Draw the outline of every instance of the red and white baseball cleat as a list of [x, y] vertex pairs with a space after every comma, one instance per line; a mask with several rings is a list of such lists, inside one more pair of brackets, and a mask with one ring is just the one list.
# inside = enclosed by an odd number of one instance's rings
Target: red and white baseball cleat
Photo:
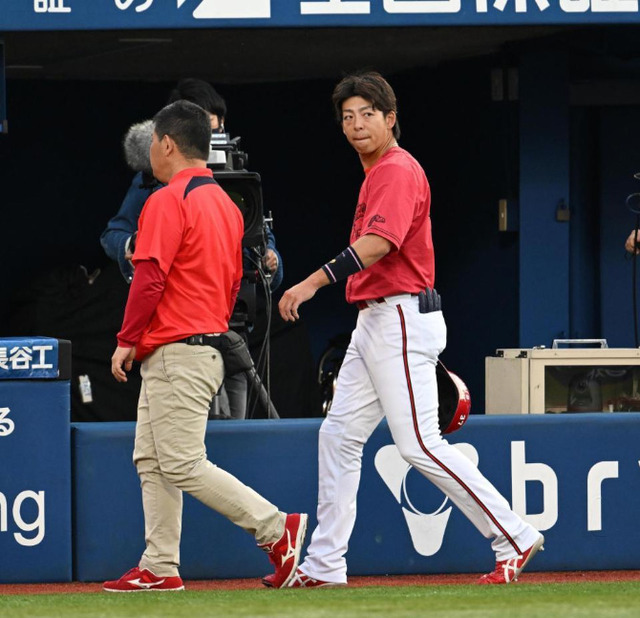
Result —
[[[287, 586], [289, 588], [302, 588], [325, 587], [335, 587], [346, 586], [346, 583], [337, 583], [318, 580], [306, 575], [298, 568]], [[273, 587], [273, 575], [267, 575], [261, 580], [266, 587]]]
[[508, 584], [517, 580], [523, 569], [539, 550], [543, 552], [544, 536], [540, 535], [536, 542], [528, 549], [523, 554], [507, 560], [496, 562], [496, 567], [493, 572], [484, 575], [478, 580], [477, 584]]
[[183, 580], [178, 576], [164, 577], [159, 577], [150, 571], [146, 569], [141, 570], [137, 567], [130, 570], [117, 580], [108, 581], [103, 584], [103, 590], [111, 592], [130, 592], [153, 591], [179, 591], [184, 590]]
[[262, 579], [266, 586], [278, 588], [285, 588], [295, 573], [299, 562], [302, 547], [306, 533], [308, 518], [307, 514], [287, 514], [284, 533], [277, 542], [258, 546], [268, 553], [269, 559], [275, 567], [275, 572], [271, 575]]
[[298, 568], [288, 585], [289, 588], [306, 588], [329, 587], [337, 587], [346, 586], [346, 583], [340, 583], [328, 582], [316, 579], [309, 576], [304, 573]]

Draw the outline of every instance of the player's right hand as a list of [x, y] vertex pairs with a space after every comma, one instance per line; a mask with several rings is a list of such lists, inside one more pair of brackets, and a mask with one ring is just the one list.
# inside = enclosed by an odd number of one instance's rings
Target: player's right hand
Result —
[[111, 366], [112, 374], [118, 382], [127, 382], [127, 377], [125, 371], [131, 371], [133, 361], [135, 357], [136, 351], [135, 347], [130, 348], [118, 346], [113, 355], [111, 361]]
[[286, 321], [294, 321], [299, 319], [298, 308], [302, 303], [312, 298], [315, 294], [318, 288], [308, 279], [287, 290], [283, 295], [278, 306], [281, 317]]

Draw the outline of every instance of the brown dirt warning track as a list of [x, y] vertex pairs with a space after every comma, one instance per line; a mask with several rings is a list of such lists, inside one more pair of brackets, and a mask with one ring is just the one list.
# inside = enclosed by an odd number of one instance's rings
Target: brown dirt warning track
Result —
[[[407, 586], [412, 585], [437, 586], [459, 584], [474, 584], [481, 574], [445, 574], [443, 575], [415, 575], [350, 577], [348, 587], [385, 586]], [[581, 571], [577, 572], [528, 572], [521, 576], [518, 584], [561, 583], [639, 581], [640, 581], [640, 571]], [[18, 594], [95, 593], [102, 592], [102, 583], [66, 583], [0, 584], [0, 595]], [[185, 581], [186, 590], [233, 590], [264, 589], [258, 578], [250, 579], [216, 580], [203, 580]]]

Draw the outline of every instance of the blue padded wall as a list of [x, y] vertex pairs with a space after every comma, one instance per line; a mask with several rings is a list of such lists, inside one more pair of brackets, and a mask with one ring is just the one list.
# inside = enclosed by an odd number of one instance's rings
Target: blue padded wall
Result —
[[[474, 417], [449, 440], [478, 463], [481, 470], [516, 508], [545, 533], [548, 549], [532, 563], [532, 570], [634, 569], [640, 567], [640, 537], [636, 534], [640, 500], [638, 433], [640, 413]], [[491, 569], [494, 559], [489, 543], [443, 495], [415, 471], [398, 464], [387, 426], [383, 421], [365, 447], [358, 503], [358, 518], [347, 555], [350, 574], [474, 572]], [[81, 581], [95, 581], [118, 576], [136, 564], [143, 550], [143, 524], [139, 484], [131, 459], [134, 430], [132, 423], [74, 425], [74, 544], [75, 578]], [[206, 439], [210, 458], [286, 511], [308, 511], [313, 531], [317, 490], [317, 435], [320, 419], [275, 421], [209, 422]], [[184, 507], [181, 575], [186, 579], [258, 577], [270, 572], [270, 564], [249, 535], [187, 496]]]

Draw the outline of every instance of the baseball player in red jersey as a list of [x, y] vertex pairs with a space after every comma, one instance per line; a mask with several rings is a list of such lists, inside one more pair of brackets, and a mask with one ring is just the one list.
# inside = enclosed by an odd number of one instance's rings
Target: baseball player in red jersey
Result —
[[[395, 93], [378, 73], [369, 72], [346, 77], [334, 88], [333, 103], [344, 134], [359, 156], [365, 171], [348, 248], [303, 281], [285, 292], [278, 306], [284, 320], [297, 320], [299, 305], [313, 297], [319, 288], [347, 277], [346, 298], [360, 309], [355, 330], [340, 370], [332, 406], [321, 427], [319, 437], [319, 491], [316, 527], [305, 559], [287, 586], [297, 588], [344, 585], [347, 581], [346, 551], [356, 516], [356, 496], [359, 483], [363, 446], [384, 415], [387, 419], [391, 434], [402, 457], [446, 494], [486, 538], [490, 538], [496, 555], [496, 569], [478, 579], [480, 584], [504, 584], [513, 582], [543, 544], [543, 536], [511, 510], [510, 506], [473, 463], [441, 437], [438, 426], [437, 360], [446, 343], [446, 329], [438, 295], [434, 289], [434, 254], [431, 233], [429, 183], [420, 165], [409, 153], [398, 146], [399, 131]], [[273, 578], [268, 575], [262, 582], [271, 586]]]
[[197, 105], [181, 100], [162, 109], [155, 117], [150, 157], [155, 178], [167, 185], [151, 195], [141, 213], [136, 248], [132, 259], [135, 270], [117, 346], [112, 358], [112, 374], [123, 383], [134, 358], [141, 361], [142, 384], [137, 413], [134, 460], [141, 482], [146, 547], [139, 564], [116, 580], [106, 581], [103, 588], [110, 592], [179, 591], [185, 587], [179, 573], [179, 547], [181, 534], [182, 494], [184, 490], [254, 536], [274, 565], [273, 586], [284, 587], [294, 576], [306, 530], [307, 514], [286, 514], [249, 487], [208, 460], [204, 440], [210, 403], [224, 377], [223, 359], [216, 348], [217, 336], [227, 329], [242, 275], [243, 216], [206, 168], [211, 132], [209, 115]]

